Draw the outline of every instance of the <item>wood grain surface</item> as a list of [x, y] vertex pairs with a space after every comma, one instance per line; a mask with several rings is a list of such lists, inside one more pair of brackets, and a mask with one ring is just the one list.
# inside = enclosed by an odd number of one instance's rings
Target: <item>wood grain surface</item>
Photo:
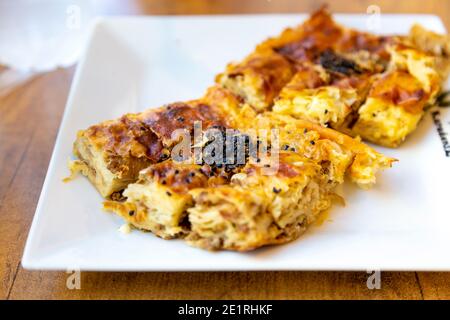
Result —
[[[114, 299], [119, 298], [150, 299], [450, 299], [450, 273], [381, 272], [381, 290], [369, 290], [366, 285], [368, 274], [361, 272], [218, 272], [212, 273], [112, 273], [82, 272], [81, 277], [81, 290], [69, 290], [66, 285], [68, 274], [61, 272], [48, 272], [26, 271], [21, 267], [20, 259], [46, 172], [72, 79], [74, 68], [67, 68], [37, 76], [0, 99], [0, 299]], [[275, 12], [280, 13], [309, 12], [320, 6], [321, 2], [316, 0], [279, 0], [169, 1], [111, 1], [101, 0], [99, 10], [107, 14], [183, 14], [260, 13]], [[439, 15], [450, 29], [450, 0], [443, 0], [349, 1], [330, 1], [333, 12], [348, 12], [365, 13], [368, 5], [375, 4], [381, 7], [382, 12], [427, 13]]]

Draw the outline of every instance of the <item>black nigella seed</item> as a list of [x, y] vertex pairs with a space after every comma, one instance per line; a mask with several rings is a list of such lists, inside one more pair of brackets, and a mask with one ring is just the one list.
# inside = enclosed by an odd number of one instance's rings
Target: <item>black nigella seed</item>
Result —
[[329, 112], [327, 111], [329, 110], [325, 109], [324, 114], [327, 114]]
[[179, 170], [177, 168], [175, 171], [175, 174], [179, 174]]
[[132, 216], [136, 213], [134, 212], [136, 211], [132, 210], [128, 212], [129, 216]]
[[161, 182], [164, 186], [166, 184], [166, 180], [162, 180], [163, 181]]
[[311, 145], [315, 145], [315, 141], [310, 141], [310, 143]]
[[170, 197], [172, 194], [168, 191], [166, 191], [166, 194]]
[[185, 118], [184, 120], [184, 117], [181, 116], [177, 118], [177, 121], [182, 122], [184, 122]]
[[278, 188], [273, 187], [273, 192], [277, 194], [281, 192], [281, 189], [276, 189]]
[[304, 131], [305, 134], [309, 131], [305, 128]]
[[289, 149], [291, 150], [289, 151], [295, 152], [297, 150], [293, 147]]
[[269, 168], [270, 166], [271, 165], [268, 164], [264, 165], [264, 167]]

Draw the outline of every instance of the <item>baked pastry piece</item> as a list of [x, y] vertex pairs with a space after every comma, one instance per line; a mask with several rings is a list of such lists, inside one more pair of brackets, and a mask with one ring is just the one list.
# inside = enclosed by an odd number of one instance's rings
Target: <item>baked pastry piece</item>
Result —
[[[307, 61], [297, 62], [299, 69], [292, 79], [283, 89], [274, 102], [273, 111], [312, 121], [354, 136], [359, 135], [364, 139], [388, 147], [398, 147], [415, 128], [424, 114], [425, 107], [434, 103], [436, 97], [441, 88], [442, 77], [439, 76], [436, 55], [426, 52], [416, 45], [407, 37], [382, 37], [359, 32], [338, 25], [330, 21], [331, 17], [322, 11], [318, 14], [341, 32], [336, 32], [336, 39], [330, 39], [329, 47]], [[439, 50], [445, 53], [443, 39], [439, 38], [441, 45]], [[411, 34], [417, 34], [420, 27], [416, 26]], [[356, 45], [348, 45], [354, 42], [352, 38], [357, 40]]]
[[217, 82], [241, 97], [258, 112], [269, 111], [311, 121], [354, 136], [359, 135], [364, 139], [384, 146], [393, 147], [400, 145], [415, 128], [422, 117], [426, 106], [433, 104], [450, 69], [450, 42], [448, 37], [430, 32], [417, 25], [412, 28], [409, 36], [379, 36], [347, 28], [336, 23], [325, 9], [321, 9], [301, 25], [293, 29], [287, 29], [279, 36], [268, 40], [257, 46], [255, 50], [241, 62], [228, 65], [227, 70], [216, 78]]
[[220, 171], [211, 167], [176, 163], [170, 160], [152, 166], [142, 172], [137, 183], [129, 185], [124, 194], [127, 198], [126, 202], [108, 201], [104, 204], [105, 209], [114, 211], [138, 228], [151, 231], [157, 235], [166, 239], [177, 237], [183, 238], [193, 245], [208, 249], [250, 250], [265, 245], [284, 242], [295, 239], [305, 228], [308, 223], [313, 221], [316, 215], [330, 206], [334, 195], [331, 191], [333, 188], [322, 175], [319, 164], [293, 153], [281, 153], [280, 158], [281, 169], [273, 176], [268, 176], [261, 173], [261, 166], [249, 163], [233, 174]]
[[150, 231], [162, 238], [169, 239], [189, 233], [189, 221], [186, 209], [193, 205], [193, 200], [189, 193], [192, 189], [214, 187], [225, 183], [229, 180], [228, 173], [214, 171], [210, 166], [178, 163], [171, 160], [167, 160], [160, 163], [154, 164], [141, 172], [136, 183], [130, 184], [123, 194], [127, 201], [105, 201], [104, 209], [116, 212], [135, 227], [144, 230]]
[[238, 64], [231, 64], [227, 66], [226, 72], [217, 76], [216, 81], [243, 99], [258, 111], [263, 111], [271, 106], [275, 98], [281, 90], [290, 80], [293, 75], [293, 69], [289, 62], [283, 57], [270, 48], [262, 47], [259, 48], [242, 62]]
[[[347, 175], [354, 182], [364, 189], [368, 189], [376, 183], [376, 176], [379, 171], [390, 167], [392, 163], [397, 160], [385, 156], [379, 153], [370, 147], [356, 139], [332, 129], [321, 126], [312, 122], [270, 112], [266, 112], [255, 116], [253, 123], [260, 128], [269, 130], [274, 129], [279, 131], [278, 142], [282, 151], [290, 150], [316, 162], [321, 166], [323, 172], [327, 174], [329, 182], [335, 184], [342, 184]], [[243, 131], [248, 130], [245, 127]]]
[[[273, 104], [274, 100], [285, 85], [291, 80], [295, 73], [295, 64], [290, 60], [289, 53], [296, 54], [307, 59], [311, 47], [317, 42], [321, 46], [334, 37], [334, 30], [329, 29], [326, 21], [322, 18], [321, 14], [317, 13], [301, 25], [294, 28], [288, 28], [281, 33], [278, 37], [270, 38], [257, 46], [255, 50], [242, 61], [238, 63], [230, 63], [224, 72], [216, 76], [216, 82], [228, 89], [236, 95], [240, 97], [258, 111], [264, 111], [269, 109]], [[295, 45], [303, 40], [309, 44], [302, 47], [295, 48], [290, 46]]]
[[[176, 162], [171, 159], [153, 165], [142, 171], [137, 182], [129, 185], [123, 193], [124, 201], [105, 201], [105, 209], [116, 213], [137, 228], [150, 231], [163, 238], [182, 238], [192, 245], [212, 250], [223, 249], [246, 251], [267, 245], [287, 242], [296, 239], [324, 211], [330, 208], [334, 200], [341, 198], [335, 194], [336, 187], [343, 182], [346, 175], [365, 189], [374, 183], [377, 171], [389, 167], [394, 160], [384, 156], [354, 139], [336, 131], [305, 121], [269, 113], [254, 116], [250, 122], [262, 129], [278, 129], [280, 149], [277, 158], [272, 158], [270, 153], [260, 157], [248, 153], [243, 164], [229, 167], [221, 164], [197, 164]], [[239, 134], [251, 138], [245, 131], [253, 128], [248, 121]], [[271, 152], [275, 152], [272, 139], [269, 143]], [[266, 171], [271, 166], [274, 170]]]
[[336, 196], [333, 191], [334, 187], [328, 180], [317, 163], [292, 152], [281, 152], [279, 162], [280, 169], [276, 171], [275, 175], [267, 176], [262, 171], [262, 167], [255, 164], [248, 164], [238, 173], [232, 176], [230, 184], [211, 188], [200, 188], [192, 190], [190, 194], [193, 200], [192, 206], [186, 209], [190, 225], [190, 230], [185, 239], [189, 244], [207, 249], [223, 249], [243, 251], [251, 250], [265, 245], [285, 243], [298, 238], [308, 225], [314, 221], [320, 213], [329, 208]]
[[403, 44], [397, 44], [390, 47], [391, 59], [389, 69], [382, 74], [376, 76], [366, 100], [358, 111], [358, 118], [351, 131], [367, 140], [389, 147], [398, 147], [410, 133], [415, 130], [424, 113], [427, 106], [433, 104], [441, 88], [442, 79], [436, 70], [435, 58], [416, 48]]
[[[292, 80], [286, 85], [275, 100], [273, 108], [273, 112], [280, 114], [289, 115], [316, 123], [326, 127], [331, 127], [350, 134], [352, 132], [348, 128], [352, 126], [358, 109], [365, 99], [373, 80], [372, 76], [369, 74], [354, 73], [346, 75], [334, 74], [329, 73], [321, 65], [317, 65], [310, 63], [303, 63], [299, 68]], [[326, 51], [323, 56], [333, 57], [335, 59], [342, 59], [330, 51]]]
[[[245, 251], [271, 244], [278, 244], [294, 240], [300, 236], [310, 224], [314, 222], [321, 213], [330, 208], [334, 200], [341, 199], [336, 195], [335, 190], [348, 168], [354, 160], [350, 153], [342, 154], [343, 159], [322, 165], [329, 160], [317, 160], [304, 157], [293, 151], [284, 151], [279, 154], [279, 168], [274, 175], [263, 174], [263, 166], [250, 162], [235, 172], [218, 171], [210, 166], [204, 165], [179, 164], [169, 160], [151, 166], [142, 172], [138, 181], [128, 186], [124, 193], [126, 201], [108, 201], [103, 205], [106, 210], [115, 212], [137, 228], [150, 231], [165, 239], [182, 238], [192, 245], [211, 250], [223, 249]], [[318, 140], [318, 148], [330, 151], [333, 147], [342, 153], [337, 145], [326, 146], [326, 140]], [[371, 170], [371, 166], [363, 165], [365, 169]], [[392, 160], [387, 159], [387, 164]]]
[[429, 54], [435, 57], [435, 61], [436, 71], [440, 74], [441, 78], [445, 81], [450, 73], [450, 37], [447, 35], [442, 35], [428, 30], [416, 23], [411, 29], [408, 38], [412, 45]]
[[[216, 77], [217, 82], [241, 97], [258, 111], [269, 110], [273, 105], [274, 99], [278, 97], [281, 90], [295, 77], [291, 87], [295, 87], [301, 78], [300, 86], [304, 89], [313, 87], [322, 86], [331, 79], [325, 73], [324, 67], [334, 72], [349, 76], [349, 72], [359, 74], [363, 71], [372, 72], [383, 70], [385, 66], [387, 55], [385, 51], [385, 45], [391, 41], [391, 37], [379, 37], [345, 28], [335, 23], [327, 11], [323, 9], [315, 13], [301, 25], [284, 30], [278, 37], [271, 38], [258, 45], [254, 51], [241, 62], [229, 64], [224, 72]], [[297, 75], [312, 65], [323, 66], [321, 70], [317, 69], [318, 75], [313, 75], [313, 78], [304, 77], [305, 73]], [[350, 58], [344, 61], [335, 61], [334, 51], [344, 52]], [[360, 61], [360, 66], [349, 60], [351, 58]], [[343, 60], [343, 56], [338, 58]]]
[[[103, 197], [107, 197], [122, 190], [130, 183], [137, 179], [139, 171], [153, 164], [169, 158], [172, 147], [179, 141], [179, 137], [171, 135], [178, 129], [193, 131], [195, 122], [201, 122], [203, 129], [213, 126], [220, 126], [227, 127], [234, 124], [233, 112], [237, 112], [239, 101], [225, 90], [217, 87], [212, 87], [202, 99], [187, 102], [170, 104], [158, 109], [150, 109], [138, 114], [127, 114], [115, 120], [106, 121], [78, 132], [74, 147], [74, 154], [79, 159], [71, 162], [70, 167], [73, 172], [79, 171], [86, 175], [95, 186]], [[116, 194], [115, 197], [121, 196]]]
[[353, 181], [364, 188], [370, 187], [375, 181], [375, 174], [381, 169], [390, 167], [394, 159], [383, 156], [367, 146], [338, 132], [302, 120], [296, 121], [289, 117], [268, 116], [258, 116], [255, 122], [262, 127], [281, 128], [279, 140], [281, 148], [278, 167], [273, 176], [263, 173], [264, 166], [249, 162], [241, 171], [231, 176], [230, 183], [213, 188], [200, 188], [192, 190], [193, 205], [187, 209], [190, 231], [185, 238], [190, 244], [208, 249], [226, 249], [243, 251], [251, 250], [264, 245], [285, 243], [297, 239], [322, 213], [330, 208], [334, 200], [342, 200], [335, 192], [336, 187], [344, 182], [344, 176], [349, 175]]

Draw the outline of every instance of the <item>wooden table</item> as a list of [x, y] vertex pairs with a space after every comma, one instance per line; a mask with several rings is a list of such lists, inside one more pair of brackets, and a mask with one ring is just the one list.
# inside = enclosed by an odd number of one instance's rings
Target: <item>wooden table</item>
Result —
[[[63, 272], [48, 272], [26, 271], [21, 267], [20, 259], [46, 172], [72, 78], [74, 67], [38, 76], [6, 96], [0, 97], [0, 298], [7, 299], [37, 298], [42, 299], [111, 299], [115, 298], [186, 299], [333, 299], [367, 298], [372, 299], [450, 299], [450, 273], [394, 272], [382, 273], [381, 290], [369, 290], [366, 286], [367, 274], [362, 272], [260, 272], [174, 273], [113, 273], [83, 272], [81, 276], [81, 290], [69, 290], [66, 286], [67, 274]], [[181, 1], [154, 1], [149, 2], [137, 1], [126, 3], [117, 1], [104, 3], [103, 11], [112, 14], [122, 13], [133, 14], [206, 14], [229, 13], [309, 12], [319, 6], [319, 0], [300, 1], [275, 0]], [[432, 13], [440, 16], [450, 28], [450, 1], [437, 0], [349, 1], [332, 1], [331, 9], [335, 12], [351, 12], [364, 13], [369, 4], [378, 4], [383, 12], [403, 12]]]

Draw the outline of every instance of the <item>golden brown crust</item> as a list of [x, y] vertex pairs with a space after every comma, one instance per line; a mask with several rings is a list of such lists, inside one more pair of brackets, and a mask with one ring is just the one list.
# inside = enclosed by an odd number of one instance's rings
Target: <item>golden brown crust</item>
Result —
[[396, 71], [398, 72], [389, 73], [382, 76], [379, 80], [375, 82], [369, 94], [369, 97], [374, 97], [403, 108], [410, 113], [421, 113], [429, 99], [429, 94], [425, 92], [422, 86], [418, 80], [408, 73], [404, 71]]
[[186, 194], [190, 190], [197, 188], [212, 187], [224, 184], [229, 180], [229, 175], [222, 171], [207, 165], [185, 164], [175, 162], [171, 160], [168, 160], [151, 166], [141, 174], [141, 179], [151, 180], [166, 186], [170, 187], [171, 191], [182, 194]]
[[255, 117], [253, 122], [258, 128], [262, 128], [270, 130], [274, 128], [279, 130], [279, 140], [281, 147], [287, 146], [294, 149], [296, 153], [314, 160], [322, 166], [324, 170], [329, 170], [329, 164], [333, 165], [334, 169], [330, 173], [330, 178], [332, 182], [343, 183], [344, 175], [348, 173], [352, 181], [356, 183], [363, 188], [370, 188], [376, 181], [376, 176], [379, 171], [391, 167], [392, 163], [398, 160], [383, 155], [379, 153], [372, 148], [356, 139], [333, 129], [327, 128], [305, 120], [292, 118], [291, 116], [280, 115], [272, 112], [268, 112]]
[[170, 146], [177, 141], [172, 136], [175, 131], [179, 129], [184, 129], [190, 131], [194, 130], [194, 122], [201, 122], [203, 128], [208, 128], [212, 126], [225, 126], [225, 121], [221, 119], [221, 115], [215, 111], [213, 107], [204, 103], [201, 100], [189, 103], [181, 103], [181, 102], [170, 104], [156, 111], [151, 110], [147, 112], [142, 113], [139, 118], [141, 122], [148, 126], [161, 140], [164, 146]]
[[276, 52], [282, 55], [295, 65], [297, 71], [289, 82], [275, 99], [273, 108], [274, 112], [314, 122], [340, 131], [384, 146], [395, 147], [401, 144], [416, 127], [427, 105], [433, 104], [441, 85], [450, 70], [450, 41], [448, 36], [437, 35], [418, 26], [413, 27], [409, 37], [374, 35], [346, 28], [335, 23], [327, 11], [323, 9], [316, 13], [298, 30], [296, 39], [291, 35], [294, 31], [288, 32], [289, 40], [273, 40], [269, 43], [283, 43], [276, 48]]
[[[217, 82], [238, 95], [259, 113], [270, 110], [321, 124], [354, 136], [359, 135], [364, 139], [385, 146], [398, 147], [417, 126], [425, 106], [433, 104], [442, 84], [450, 72], [450, 38], [445, 35], [438, 35], [417, 25], [412, 28], [409, 36], [380, 36], [347, 28], [336, 23], [326, 9], [321, 9], [298, 27], [285, 29], [279, 36], [263, 41], [248, 57], [238, 64], [231, 64], [224, 73], [217, 77]], [[265, 62], [270, 65], [269, 61], [277, 61], [276, 67], [266, 68], [258, 67]], [[378, 119], [368, 119], [374, 114], [379, 115]]]
[[336, 23], [329, 12], [325, 9], [321, 9], [315, 13], [302, 25], [298, 28], [297, 37], [287, 37], [282, 34], [280, 38], [283, 39], [278, 41], [281, 45], [276, 46], [275, 51], [286, 57], [287, 59], [296, 64], [315, 61], [324, 52], [330, 50], [340, 53], [354, 53], [362, 51], [366, 51], [378, 59], [388, 59], [389, 55], [386, 49], [388, 44], [394, 41], [394, 37], [379, 36], [346, 28]]
[[293, 73], [293, 69], [288, 61], [280, 55], [269, 49], [262, 51], [258, 51], [250, 55], [241, 63], [228, 65], [225, 73], [220, 74], [216, 77], [216, 81], [228, 89], [248, 103], [257, 110], [263, 110], [271, 105], [274, 99], [291, 78]]
[[126, 115], [114, 121], [109, 121], [89, 127], [87, 130], [79, 132], [78, 136], [88, 139], [97, 147], [112, 154], [119, 156], [125, 156], [130, 155], [138, 158], [145, 157], [154, 161], [158, 160], [161, 154], [163, 148], [161, 142], [153, 131], [134, 115]]
[[275, 51], [286, 57], [289, 60], [295, 63], [299, 63], [307, 61], [313, 61], [322, 52], [335, 44], [338, 39], [340, 39], [343, 33], [343, 29], [334, 22], [327, 10], [323, 9], [313, 14], [304, 24], [300, 25], [297, 31], [297, 39], [288, 39], [284, 40], [283, 33], [279, 42], [283, 43], [275, 48]]

